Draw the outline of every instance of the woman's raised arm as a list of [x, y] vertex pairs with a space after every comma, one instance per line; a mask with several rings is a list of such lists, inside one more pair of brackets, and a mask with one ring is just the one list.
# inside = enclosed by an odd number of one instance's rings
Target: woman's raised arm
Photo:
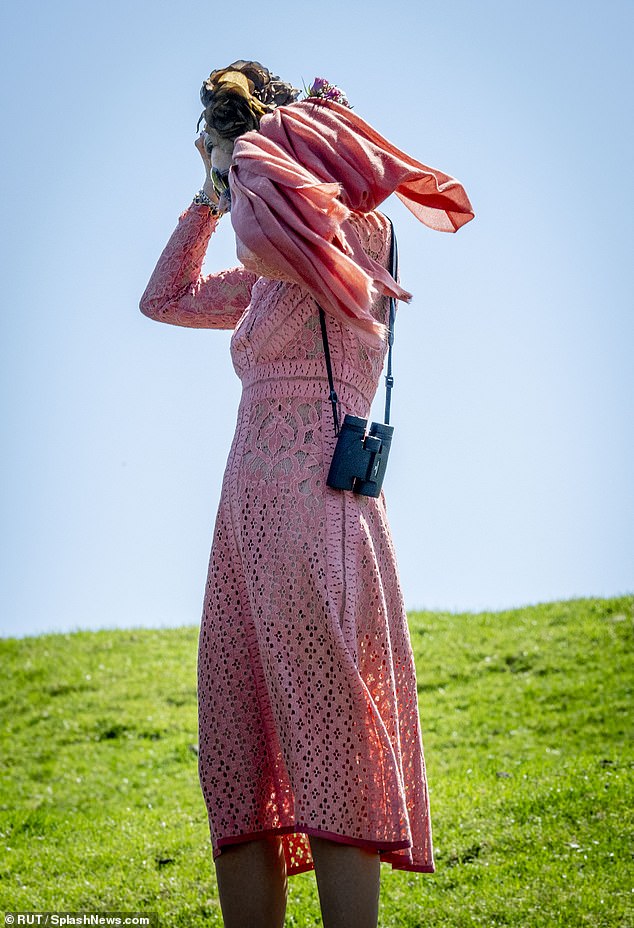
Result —
[[181, 216], [178, 224], [161, 255], [140, 302], [141, 312], [155, 320], [182, 326], [202, 328], [233, 329], [250, 301], [252, 287], [258, 276], [240, 266], [205, 276], [200, 273], [209, 241], [218, 221], [207, 206], [192, 204]]

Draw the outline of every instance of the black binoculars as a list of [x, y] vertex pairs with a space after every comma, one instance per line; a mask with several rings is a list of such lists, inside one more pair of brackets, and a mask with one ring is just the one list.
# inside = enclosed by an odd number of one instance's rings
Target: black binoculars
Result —
[[347, 414], [340, 430], [326, 484], [333, 489], [350, 490], [357, 494], [372, 497], [379, 497], [387, 464], [394, 426], [373, 422], [367, 431], [368, 420]]

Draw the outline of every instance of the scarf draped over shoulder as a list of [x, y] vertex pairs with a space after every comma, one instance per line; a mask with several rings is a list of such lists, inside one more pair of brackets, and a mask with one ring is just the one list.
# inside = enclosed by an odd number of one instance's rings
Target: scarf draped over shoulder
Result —
[[237, 238], [266, 265], [308, 290], [320, 305], [338, 319], [356, 327], [369, 342], [379, 345], [386, 332], [370, 311], [379, 293], [409, 302], [411, 294], [401, 288], [388, 271], [364, 252], [350, 219], [351, 212], [370, 212], [394, 192], [420, 221], [434, 230], [454, 232], [473, 218], [474, 213], [464, 188], [457, 180], [415, 160], [392, 145], [352, 111], [334, 102], [313, 99], [279, 107], [261, 120], [259, 131], [248, 132], [236, 141], [229, 177], [232, 196], [231, 219]]

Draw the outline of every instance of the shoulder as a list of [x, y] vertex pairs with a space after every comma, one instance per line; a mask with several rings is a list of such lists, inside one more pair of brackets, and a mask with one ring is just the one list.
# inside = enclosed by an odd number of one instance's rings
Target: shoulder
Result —
[[391, 232], [390, 221], [380, 212], [375, 210], [366, 213], [356, 212], [351, 213], [350, 220], [353, 225], [365, 252], [382, 266], [386, 266], [389, 251]]

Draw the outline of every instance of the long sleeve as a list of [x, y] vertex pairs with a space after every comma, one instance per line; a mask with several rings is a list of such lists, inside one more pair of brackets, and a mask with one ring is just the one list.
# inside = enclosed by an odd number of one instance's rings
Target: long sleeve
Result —
[[140, 302], [141, 313], [155, 320], [187, 327], [233, 329], [250, 301], [252, 287], [258, 276], [242, 267], [236, 267], [206, 276], [200, 273], [210, 237], [219, 221], [206, 206], [191, 205], [181, 216], [178, 224], [161, 255]]

